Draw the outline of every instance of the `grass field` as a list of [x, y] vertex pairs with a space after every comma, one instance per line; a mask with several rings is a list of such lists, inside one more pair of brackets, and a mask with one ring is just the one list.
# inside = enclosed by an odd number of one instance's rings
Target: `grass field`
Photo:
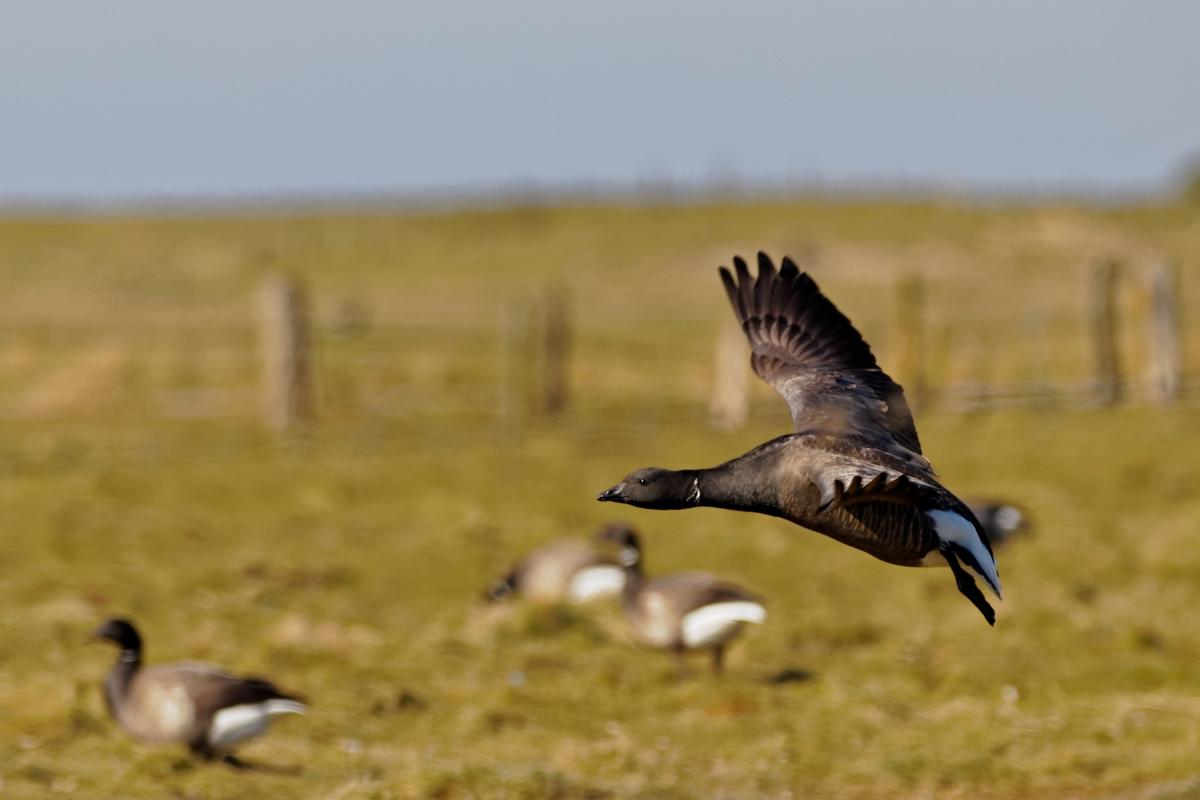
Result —
[[[1111, 254], [1127, 263], [1123, 354], [1131, 365], [1141, 350], [1138, 266], [1163, 255], [1179, 264], [1186, 323], [1200, 296], [1200, 212], [1193, 206], [1098, 209], [861, 201], [667, 208], [531, 208], [488, 211], [187, 219], [19, 219], [0, 222], [0, 684], [0, 794], [6, 797], [618, 798], [1200, 798], [1200, 413], [1190, 397], [1173, 409], [1045, 406], [968, 415], [927, 407], [917, 417], [926, 455], [956, 493], [1018, 498], [1034, 516], [1036, 531], [998, 554], [1006, 597], [993, 630], [957, 591], [949, 571], [895, 568], [779, 520], [709, 509], [670, 513], [618, 508], [643, 534], [650, 573], [697, 567], [728, 575], [767, 597], [771, 618], [731, 651], [727, 676], [676, 679], [669, 658], [630, 645], [616, 610], [482, 604], [482, 587], [518, 553], [550, 538], [589, 535], [615, 511], [593, 497], [633, 468], [711, 466], [791, 429], [786, 407], [765, 387], [756, 387], [749, 424], [734, 433], [712, 429], [707, 413], [714, 336], [726, 305], [714, 270], [734, 253], [798, 253], [888, 364], [895, 282], [921, 274], [929, 290], [929, 378], [935, 389], [964, 382], [1077, 381], [1091, 374], [1083, 307], [1088, 263]], [[188, 761], [183, 750], [128, 741], [105, 715], [99, 686], [116, 653], [83, 641], [100, 620], [131, 615], [147, 637], [149, 662], [195, 657], [270, 677], [313, 700], [309, 717], [289, 717], [240, 754], [260, 768], [244, 772]], [[281, 268], [306, 278], [315, 305], [322, 414], [313, 426], [281, 437], [259, 425], [252, 293], [262, 275]], [[498, 417], [501, 309], [514, 298], [539, 296], [550, 282], [568, 287], [576, 314], [572, 405], [561, 417]], [[340, 335], [339, 316], [348, 306], [365, 310], [365, 332]], [[1200, 328], [1189, 327], [1184, 367], [1200, 376]]]

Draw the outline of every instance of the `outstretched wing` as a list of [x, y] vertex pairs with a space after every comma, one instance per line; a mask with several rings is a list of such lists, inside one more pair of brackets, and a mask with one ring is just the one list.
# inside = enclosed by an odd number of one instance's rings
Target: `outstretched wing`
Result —
[[815, 282], [786, 256], [778, 273], [769, 257], [759, 252], [759, 276], [754, 280], [740, 256], [734, 259], [736, 278], [723, 266], [719, 271], [737, 317], [753, 350], [752, 365], [756, 374], [779, 392], [788, 403], [798, 432], [813, 432], [837, 436], [854, 436], [871, 441], [892, 440], [908, 450], [920, 455], [920, 442], [902, 388], [880, 369], [867, 343], [847, 318], [820, 291]]

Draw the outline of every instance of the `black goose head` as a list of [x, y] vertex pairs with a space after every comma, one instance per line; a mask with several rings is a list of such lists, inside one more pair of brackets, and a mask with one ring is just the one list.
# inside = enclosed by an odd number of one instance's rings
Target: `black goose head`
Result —
[[700, 498], [697, 475], [691, 472], [670, 470], [659, 468], [644, 468], [629, 474], [622, 482], [598, 495], [597, 500], [625, 503], [643, 508], [665, 510], [692, 508], [699, 504]]
[[629, 526], [622, 522], [611, 522], [593, 536], [596, 543], [613, 545], [619, 548], [617, 559], [624, 568], [631, 568], [640, 562], [641, 558], [640, 540], [636, 532]]
[[140, 652], [142, 648], [142, 640], [136, 629], [131, 622], [120, 618], [108, 620], [93, 633], [93, 639], [114, 642], [124, 651], [131, 651]]
[[506, 575], [490, 584], [484, 595], [486, 601], [493, 602], [499, 602], [510, 599], [516, 592], [518, 585], [518, 573], [515, 568]]
[[982, 525], [993, 547], [1003, 544], [1023, 534], [1029, 534], [1031, 527], [1029, 514], [1015, 505], [1004, 503], [993, 503], [989, 504], [967, 503]]

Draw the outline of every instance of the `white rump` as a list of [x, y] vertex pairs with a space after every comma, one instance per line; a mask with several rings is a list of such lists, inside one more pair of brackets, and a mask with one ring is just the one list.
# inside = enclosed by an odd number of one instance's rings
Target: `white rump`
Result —
[[568, 598], [573, 602], [585, 602], [602, 598], [619, 595], [625, 585], [625, 573], [621, 568], [611, 565], [600, 565], [581, 569], [575, 574], [568, 589]]
[[711, 604], [700, 608], [685, 615], [682, 621], [682, 638], [685, 645], [690, 648], [703, 648], [718, 645], [737, 634], [744, 622], [761, 623], [766, 619], [766, 609], [761, 605], [751, 601], [734, 601]]
[[209, 731], [209, 742], [215, 746], [229, 746], [260, 735], [266, 732], [271, 717], [279, 714], [292, 713], [304, 714], [308, 707], [297, 701], [282, 699], [272, 699], [258, 703], [238, 705], [222, 709], [214, 715]]

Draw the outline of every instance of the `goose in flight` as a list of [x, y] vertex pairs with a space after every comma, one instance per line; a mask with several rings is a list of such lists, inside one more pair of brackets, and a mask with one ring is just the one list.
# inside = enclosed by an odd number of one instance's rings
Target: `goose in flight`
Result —
[[701, 470], [640, 469], [599, 495], [598, 499], [653, 509], [679, 509], [708, 506], [777, 516], [866, 552], [886, 562], [904, 566], [949, 566], [959, 589], [994, 626], [995, 613], [973, 578], [980, 578], [999, 599], [1003, 595], [988, 536], [969, 507], [941, 485], [924, 455], [902, 388], [880, 369], [869, 347], [849, 320], [788, 257], [777, 272], [768, 255], [758, 254], [759, 277], [753, 278], [742, 258], [734, 258], [735, 275], [721, 267], [720, 274], [735, 313], [751, 345], [753, 371], [781, 394], [789, 406], [797, 432], [774, 439], [725, 464]]

